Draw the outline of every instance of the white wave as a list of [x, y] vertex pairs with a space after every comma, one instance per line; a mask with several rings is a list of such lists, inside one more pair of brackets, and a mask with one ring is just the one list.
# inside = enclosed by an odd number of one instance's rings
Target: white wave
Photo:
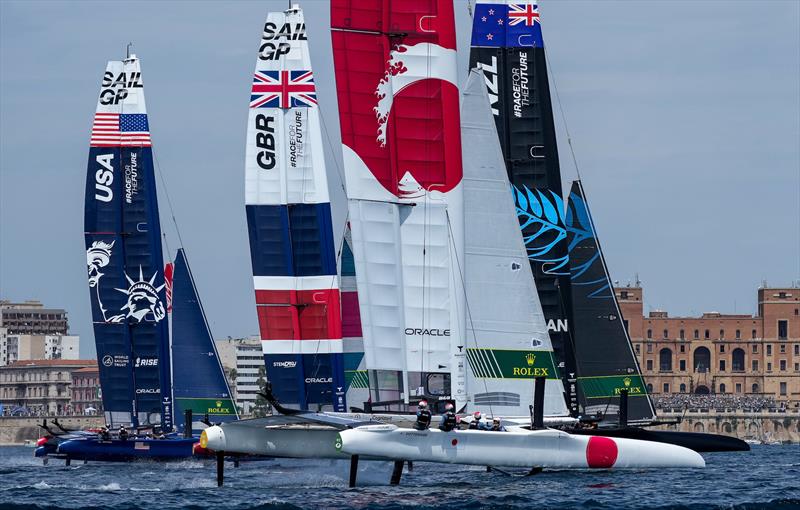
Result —
[[53, 486], [43, 481], [41, 481], [31, 486], [35, 489], [49, 489], [53, 488]]
[[115, 482], [111, 482], [111, 483], [103, 485], [97, 487], [97, 490], [106, 492], [107, 490], [108, 492], [115, 491], [120, 491], [122, 490], [121, 486], [117, 483]]

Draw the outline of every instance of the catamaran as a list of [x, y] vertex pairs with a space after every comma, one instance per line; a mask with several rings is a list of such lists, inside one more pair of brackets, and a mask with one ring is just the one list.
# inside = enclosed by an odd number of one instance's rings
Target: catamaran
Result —
[[[686, 433], [645, 431], [632, 425], [658, 424], [658, 420], [625, 328], [590, 220], [583, 195], [573, 187], [568, 208], [564, 205], [545, 50], [538, 7], [535, 2], [478, 0], [474, 11], [470, 63], [483, 71], [489, 99], [513, 192], [519, 221], [559, 367], [571, 416], [599, 424], [603, 434], [671, 442], [701, 451], [742, 450], [742, 441], [709, 434], [697, 435]], [[594, 430], [570, 426], [571, 432], [595, 434]], [[620, 423], [620, 407], [624, 408], [624, 423]], [[625, 401], [620, 406], [620, 391]]]
[[[91, 135], [86, 194], [85, 223], [86, 256], [95, 336], [106, 425], [114, 431], [121, 426], [131, 429], [129, 439], [91, 434], [66, 436], [40, 451], [38, 455], [55, 454], [68, 460], [106, 460], [169, 459], [192, 457], [197, 438], [192, 435], [207, 425], [199, 421], [184, 422], [185, 417], [201, 415], [206, 423], [237, 419], [238, 413], [224, 375], [183, 249], [178, 250], [174, 265], [164, 266], [150, 132], [139, 59], [130, 54], [124, 61], [110, 61], [103, 76]], [[149, 431], [151, 436], [138, 435], [138, 431]], [[166, 437], [154, 440], [153, 432]], [[168, 303], [168, 287], [173, 293]]]
[[[444, 0], [427, 5], [427, 11], [410, 13], [390, 4], [369, 12], [344, 1], [333, 1], [331, 11], [333, 45], [349, 209], [371, 412], [359, 415], [286, 409], [275, 400], [276, 409], [288, 415], [253, 424], [250, 434], [232, 433], [249, 422], [209, 428], [202, 434], [206, 445], [217, 450], [270, 449], [272, 455], [351, 458], [351, 485], [359, 458], [392, 460], [396, 463], [392, 481], [398, 481], [403, 462], [412, 460], [487, 465], [525, 465], [529, 467], [590, 467], [703, 466], [703, 459], [692, 451], [669, 445], [572, 435], [544, 427], [545, 417], [558, 423], [575, 422], [568, 414], [543, 314], [509, 194], [504, 164], [482, 79], [473, 75], [464, 102], [465, 122], [460, 121], [455, 59], [455, 34], [452, 4]], [[538, 401], [535, 428], [514, 427], [512, 433], [415, 431], [399, 426], [391, 412], [412, 413], [423, 398], [437, 405], [453, 400], [461, 413], [477, 410], [504, 418], [508, 426], [531, 421], [529, 403]], [[509, 452], [526, 447], [520, 461], [509, 461]], [[306, 422], [306, 430], [285, 426]], [[394, 423], [375, 425], [377, 419]]]

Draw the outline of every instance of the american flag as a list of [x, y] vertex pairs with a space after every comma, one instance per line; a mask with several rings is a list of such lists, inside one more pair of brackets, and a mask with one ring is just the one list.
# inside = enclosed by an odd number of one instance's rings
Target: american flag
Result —
[[539, 21], [538, 5], [534, 4], [510, 4], [508, 16], [510, 26], [514, 26], [523, 23], [527, 26], [532, 26]]
[[255, 73], [252, 88], [250, 108], [268, 108], [313, 107], [317, 106], [315, 87], [312, 70], [284, 71], [259, 71]]
[[148, 123], [147, 114], [129, 114], [101, 113], [97, 112], [95, 116], [92, 128], [90, 146], [95, 147], [151, 147], [151, 142]]

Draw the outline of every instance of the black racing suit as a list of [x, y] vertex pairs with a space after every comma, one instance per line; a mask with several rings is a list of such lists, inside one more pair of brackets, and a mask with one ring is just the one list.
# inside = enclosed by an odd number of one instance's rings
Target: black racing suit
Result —
[[439, 426], [440, 430], [447, 432], [454, 430], [457, 426], [457, 422], [455, 413], [451, 410], [445, 412], [442, 416], [441, 422]]
[[417, 418], [414, 427], [417, 430], [427, 430], [430, 425], [432, 417], [430, 410], [426, 409], [419, 409], [417, 412]]

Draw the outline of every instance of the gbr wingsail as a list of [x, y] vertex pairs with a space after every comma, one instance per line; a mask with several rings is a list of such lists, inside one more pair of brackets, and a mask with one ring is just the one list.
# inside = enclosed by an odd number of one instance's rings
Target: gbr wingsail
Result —
[[453, 397], [459, 408], [467, 403], [464, 344], [464, 297], [458, 265], [463, 262], [464, 239], [463, 234], [462, 173], [454, 14], [451, 0], [370, 1], [332, 0], [331, 7], [332, 38], [344, 162], [367, 368], [373, 409], [402, 408], [421, 397]]
[[103, 75], [91, 135], [86, 189], [84, 226], [91, 307], [106, 423], [110, 425], [147, 425], [160, 423], [165, 430], [172, 430], [172, 404], [168, 331], [161, 237], [149, 126], [139, 59], [132, 55], [123, 61], [110, 61]]
[[267, 375], [276, 396], [283, 404], [302, 409], [321, 407], [345, 412], [346, 403], [340, 296], [336, 254], [314, 76], [312, 72], [303, 13], [299, 7], [294, 6], [287, 11], [269, 13], [266, 20], [252, 82], [247, 136], [245, 197], [257, 310]]

